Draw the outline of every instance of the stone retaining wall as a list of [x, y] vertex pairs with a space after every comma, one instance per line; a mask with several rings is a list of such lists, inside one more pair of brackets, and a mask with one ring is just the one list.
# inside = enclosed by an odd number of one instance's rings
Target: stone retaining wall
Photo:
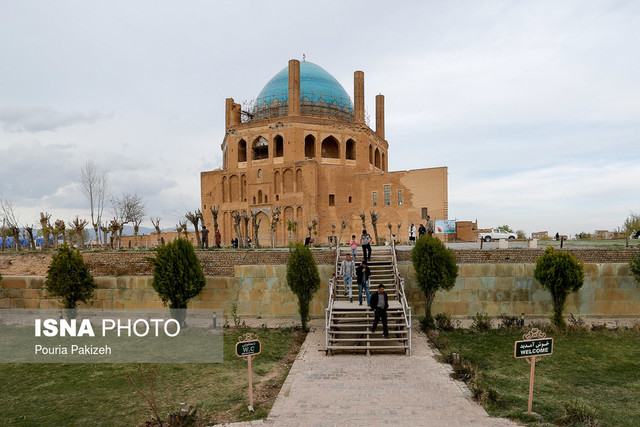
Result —
[[[528, 316], [549, 316], [551, 312], [551, 296], [533, 277], [534, 263], [504, 263], [500, 264], [462, 264], [455, 287], [450, 291], [437, 294], [432, 313], [444, 312], [457, 316], [468, 316], [484, 311], [491, 315], [507, 314], [518, 315], [523, 312]], [[234, 267], [232, 276], [220, 277], [207, 276], [207, 284], [201, 295], [190, 303], [191, 308], [221, 308], [230, 315], [231, 304], [237, 303], [240, 316], [280, 317], [297, 316], [297, 299], [286, 285], [286, 265], [239, 265]], [[565, 312], [583, 316], [640, 316], [640, 286], [630, 274], [628, 263], [585, 263], [585, 284], [579, 292], [569, 296]], [[151, 286], [151, 276], [96, 276], [98, 288], [92, 307], [110, 309], [134, 309], [161, 308], [162, 304]], [[42, 289], [45, 277], [27, 276], [5, 277], [0, 288], [0, 308], [58, 308], [57, 300], [46, 298]], [[406, 282], [406, 292], [414, 314], [424, 314], [424, 298], [416, 283], [413, 267], [410, 263], [402, 263], [398, 266]], [[311, 304], [311, 316], [323, 316], [328, 299], [328, 281], [333, 273], [332, 265], [319, 265], [322, 287]]]

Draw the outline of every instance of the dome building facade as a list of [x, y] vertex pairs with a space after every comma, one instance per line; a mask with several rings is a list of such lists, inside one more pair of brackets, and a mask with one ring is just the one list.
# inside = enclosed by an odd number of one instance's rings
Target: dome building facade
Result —
[[[447, 219], [447, 167], [442, 167], [393, 172], [387, 171], [389, 143], [385, 140], [384, 109], [384, 95], [376, 95], [376, 121], [374, 130], [366, 125], [364, 106], [364, 72], [354, 72], [354, 93], [353, 102], [338, 81], [321, 67], [309, 62], [290, 60], [288, 67], [279, 72], [267, 83], [249, 109], [245, 111], [231, 98], [226, 99], [225, 134], [221, 147], [223, 154], [223, 168], [201, 173], [201, 202], [205, 225], [213, 231], [212, 207], [218, 210], [218, 223], [224, 247], [236, 236], [234, 213], [254, 215], [258, 225], [258, 238], [261, 246], [270, 246], [272, 215], [280, 207], [279, 221], [275, 226], [275, 245], [286, 245], [292, 238], [304, 239], [313, 220], [317, 221], [315, 237], [325, 244], [334, 224], [338, 235], [342, 219], [347, 222], [342, 242], [353, 234], [361, 235], [362, 223], [359, 213], [364, 212], [370, 225], [370, 211], [380, 212], [378, 230], [380, 237], [389, 238], [388, 223], [393, 223], [394, 233], [398, 223], [402, 223], [399, 240], [407, 240], [406, 232], [410, 223], [419, 224], [428, 213], [434, 219]], [[248, 234], [254, 240], [254, 233], [249, 222]], [[242, 220], [240, 231], [245, 234], [245, 226]], [[291, 224], [295, 224], [296, 232], [291, 231]]]

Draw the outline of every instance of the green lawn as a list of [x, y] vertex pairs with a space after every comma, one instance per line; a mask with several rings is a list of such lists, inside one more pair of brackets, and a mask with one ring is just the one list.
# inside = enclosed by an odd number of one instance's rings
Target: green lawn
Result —
[[[559, 332], [546, 334], [554, 339], [554, 351], [552, 355], [539, 358], [536, 364], [533, 410], [543, 417], [544, 422], [552, 423], [564, 415], [563, 403], [578, 399], [597, 411], [597, 419], [601, 426], [640, 426], [640, 333], [631, 331], [609, 331], [589, 332], [585, 331], [566, 333]], [[486, 403], [485, 407], [492, 416], [505, 417], [527, 422], [533, 421], [522, 413], [527, 410], [530, 366], [525, 359], [514, 359], [514, 341], [522, 340], [522, 331], [493, 330], [488, 332], [476, 333], [466, 330], [457, 330], [452, 332], [441, 332], [440, 336], [449, 340], [449, 349], [441, 349], [443, 354], [456, 352], [473, 364], [479, 376], [479, 380], [497, 392], [497, 401]]]
[[[126, 378], [126, 372], [136, 373], [138, 365], [134, 364], [0, 364], [0, 378], [2, 379], [0, 425], [40, 425], [55, 426], [84, 425], [127, 426], [138, 425], [153, 418], [149, 406]], [[215, 364], [173, 364], [141, 365], [146, 370], [157, 365], [158, 373], [155, 393], [159, 414], [166, 419], [166, 414], [177, 410], [181, 401], [197, 406], [199, 417], [216, 423], [265, 418], [272, 405], [304, 336], [292, 329], [254, 329], [262, 344], [262, 353], [254, 358], [254, 405], [256, 413], [247, 412], [248, 398], [247, 362], [235, 356], [234, 347], [240, 335], [250, 331], [239, 329], [228, 329], [224, 336], [224, 362]]]

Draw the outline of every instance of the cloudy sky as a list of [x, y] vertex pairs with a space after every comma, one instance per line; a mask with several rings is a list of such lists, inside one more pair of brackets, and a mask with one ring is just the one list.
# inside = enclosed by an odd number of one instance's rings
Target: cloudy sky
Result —
[[162, 217], [162, 227], [172, 227], [183, 213], [199, 207], [199, 172], [221, 167], [220, 145], [224, 134], [224, 99], [231, 96], [238, 102], [255, 98], [265, 84], [293, 58], [315, 62], [337, 78], [352, 95], [354, 70], [364, 70], [366, 105], [369, 116], [375, 117], [375, 94], [384, 93], [390, 170], [449, 166], [449, 219], [478, 220], [480, 227], [508, 224], [515, 229], [569, 233], [618, 228], [631, 211], [640, 212], [640, 3], [636, 1], [368, 1], [296, 1], [112, 0], [107, 2], [31, 0], [0, 0], [0, 195], [13, 203], [22, 223], [37, 223], [39, 211], [48, 211], [56, 218], [70, 220], [77, 214], [88, 218], [88, 208], [79, 186], [80, 166], [90, 158], [107, 170], [113, 193], [136, 192], [145, 198], [150, 215]]

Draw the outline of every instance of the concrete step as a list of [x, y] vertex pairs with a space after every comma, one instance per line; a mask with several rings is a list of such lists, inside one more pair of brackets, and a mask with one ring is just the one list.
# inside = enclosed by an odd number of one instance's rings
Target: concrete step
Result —
[[364, 350], [368, 351], [375, 350], [402, 350], [404, 351], [408, 349], [408, 345], [403, 345], [385, 346], [379, 345], [381, 346], [350, 346], [328, 345], [329, 350]]

